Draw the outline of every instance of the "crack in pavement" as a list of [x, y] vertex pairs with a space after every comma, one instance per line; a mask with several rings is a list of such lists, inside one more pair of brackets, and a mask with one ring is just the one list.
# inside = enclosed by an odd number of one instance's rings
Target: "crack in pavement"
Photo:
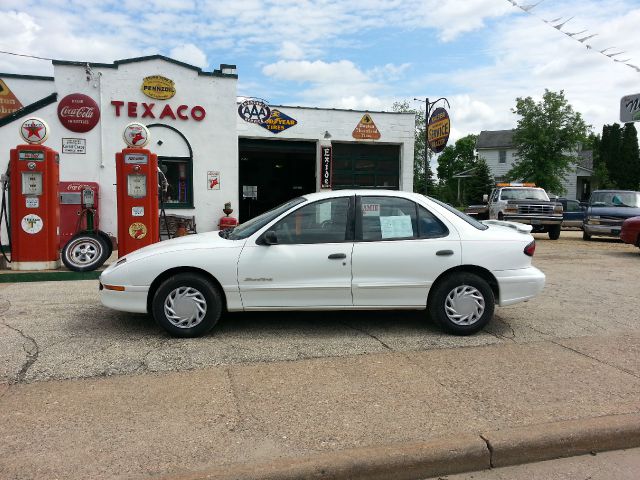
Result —
[[[26, 355], [25, 361], [14, 379], [9, 382], [11, 384], [24, 383], [27, 374], [32, 365], [37, 361], [40, 351], [39, 347], [35, 339], [27, 335], [21, 330], [6, 323], [6, 321], [2, 321], [1, 324], [6, 327], [18, 333], [25, 341], [22, 346], [23, 349]], [[29, 343], [33, 346], [29, 350], [26, 345]]]
[[382, 345], [385, 349], [392, 351], [396, 351], [395, 350], [379, 338], [371, 333], [363, 329], [359, 328], [356, 327], [346, 322], [338, 321], [337, 323], [339, 324], [347, 327], [364, 334], [372, 338]]
[[242, 430], [242, 416], [240, 407], [240, 403], [235, 382], [231, 373], [231, 366], [227, 366], [225, 369], [226, 374], [230, 387], [233, 400], [234, 408], [236, 412], [234, 424], [227, 427], [230, 431]]
[[640, 378], [640, 375], [632, 371], [616, 365], [609, 363], [598, 358], [585, 353], [554, 340], [550, 340], [550, 342], [560, 347], [590, 359], [618, 370], [622, 372], [630, 375], [636, 378]]

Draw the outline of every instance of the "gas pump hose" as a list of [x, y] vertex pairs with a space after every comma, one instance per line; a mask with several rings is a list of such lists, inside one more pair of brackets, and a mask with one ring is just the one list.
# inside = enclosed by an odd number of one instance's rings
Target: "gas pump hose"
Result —
[[[7, 197], [7, 190], [9, 186], [10, 178], [10, 174], [9, 167], [7, 167], [7, 170], [3, 179], [2, 180], [2, 197], [0, 209], [0, 227], [1, 229], [2, 220], [4, 219], [8, 241], [9, 250], [11, 251], [11, 233], [6, 201]], [[11, 263], [11, 261], [7, 256], [1, 241], [0, 239], [0, 251], [3, 257], [7, 263]]]

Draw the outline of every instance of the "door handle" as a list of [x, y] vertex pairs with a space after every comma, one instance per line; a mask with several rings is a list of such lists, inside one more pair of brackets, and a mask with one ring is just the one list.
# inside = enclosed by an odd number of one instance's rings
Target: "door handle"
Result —
[[335, 254], [330, 254], [328, 257], [328, 259], [346, 259], [346, 254], [342, 253], [333, 253]]
[[440, 250], [436, 252], [437, 257], [438, 256], [450, 256], [454, 254], [455, 253], [451, 250]]

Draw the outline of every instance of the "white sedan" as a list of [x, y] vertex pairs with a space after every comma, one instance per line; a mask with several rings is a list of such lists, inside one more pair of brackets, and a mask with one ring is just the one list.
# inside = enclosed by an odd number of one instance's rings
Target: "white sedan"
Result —
[[223, 311], [409, 309], [424, 310], [448, 332], [461, 335], [471, 334], [483, 328], [492, 318], [495, 304], [503, 306], [528, 300], [540, 293], [545, 283], [545, 275], [531, 264], [535, 243], [528, 225], [499, 221], [478, 222], [453, 208], [432, 198], [408, 192], [377, 190], [342, 190], [301, 196], [232, 229], [188, 236], [161, 242], [130, 253], [107, 268], [100, 277], [101, 302], [106, 306], [121, 311], [151, 313], [158, 324], [174, 336], [193, 337], [202, 335], [213, 329]]

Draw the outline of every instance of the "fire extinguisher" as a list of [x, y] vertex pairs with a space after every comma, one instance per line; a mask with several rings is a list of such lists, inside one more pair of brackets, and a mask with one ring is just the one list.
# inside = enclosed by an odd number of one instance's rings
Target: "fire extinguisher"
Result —
[[227, 201], [224, 205], [223, 211], [225, 214], [225, 216], [221, 217], [218, 225], [220, 230], [226, 229], [233, 228], [238, 225], [238, 220], [234, 217], [228, 216], [234, 211], [231, 207], [231, 203]]

